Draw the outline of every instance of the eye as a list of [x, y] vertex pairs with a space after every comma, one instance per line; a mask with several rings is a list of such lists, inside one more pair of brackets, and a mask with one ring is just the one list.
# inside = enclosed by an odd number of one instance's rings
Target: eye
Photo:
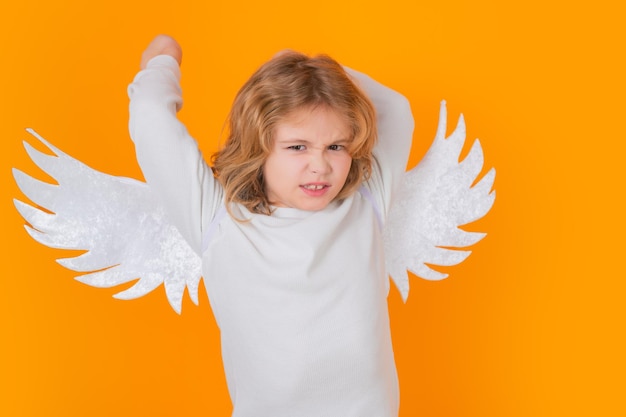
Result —
[[293, 145], [286, 148], [289, 149], [297, 151], [300, 151], [305, 150], [305, 145]]
[[345, 147], [344, 145], [334, 144], [329, 146], [328, 149], [334, 151], [339, 151], [345, 149]]

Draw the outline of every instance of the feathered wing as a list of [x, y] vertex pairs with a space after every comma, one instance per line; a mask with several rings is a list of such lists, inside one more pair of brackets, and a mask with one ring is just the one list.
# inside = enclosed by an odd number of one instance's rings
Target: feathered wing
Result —
[[465, 141], [465, 123], [462, 115], [454, 132], [446, 139], [447, 112], [445, 102], [441, 102], [438, 130], [432, 145], [419, 164], [406, 173], [390, 209], [385, 228], [385, 246], [388, 272], [406, 302], [409, 286], [407, 270], [424, 279], [438, 280], [448, 276], [433, 269], [428, 265], [451, 266], [462, 262], [472, 252], [458, 248], [467, 248], [482, 239], [486, 234], [464, 231], [459, 227], [482, 218], [491, 208], [495, 199], [495, 193], [492, 189], [496, 170], [492, 168], [482, 178], [478, 179], [483, 166], [483, 153], [480, 143], [476, 140], [467, 156], [461, 162], [459, 158]]
[[176, 312], [181, 313], [182, 299], [186, 286], [193, 302], [198, 305], [198, 288], [201, 275], [201, 259], [191, 248], [173, 225], [168, 222], [161, 204], [145, 183], [128, 178], [111, 176], [94, 170], [59, 150], [30, 129], [31, 134], [41, 141], [54, 155], [43, 154], [24, 141], [27, 152], [36, 165], [57, 181], [58, 185], [46, 183], [33, 178], [17, 169], [13, 170], [14, 177], [21, 191], [34, 203], [46, 211], [14, 199], [17, 210], [29, 224], [25, 226], [29, 234], [39, 242], [53, 248], [86, 250], [78, 257], [59, 259], [60, 264], [71, 270], [89, 273], [76, 277], [79, 281], [97, 287], [111, 287], [137, 280], [133, 286], [115, 295], [118, 299], [131, 299], [140, 297], [150, 292], [163, 283], [169, 302]]

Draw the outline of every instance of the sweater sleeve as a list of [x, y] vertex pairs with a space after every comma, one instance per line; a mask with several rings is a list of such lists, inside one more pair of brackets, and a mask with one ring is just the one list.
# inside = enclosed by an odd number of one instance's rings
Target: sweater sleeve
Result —
[[161, 55], [150, 60], [145, 69], [139, 72], [128, 88], [130, 117], [129, 124], [130, 135], [135, 145], [137, 159], [147, 183], [152, 188], [164, 205], [170, 219], [195, 251], [201, 255], [203, 230], [208, 226], [221, 200], [221, 188], [215, 179], [210, 168], [204, 160], [195, 140], [190, 136], [185, 127], [177, 118], [176, 114], [182, 105], [181, 89], [179, 84], [180, 70], [177, 62], [171, 56]]
[[376, 109], [377, 117], [378, 141], [373, 151], [374, 159], [371, 177], [366, 184], [381, 209], [384, 219], [388, 211], [392, 196], [405, 171], [412, 142], [414, 122], [409, 102], [403, 95], [383, 85], [366, 75], [347, 68], [348, 73], [356, 80], [357, 84], [368, 96]]

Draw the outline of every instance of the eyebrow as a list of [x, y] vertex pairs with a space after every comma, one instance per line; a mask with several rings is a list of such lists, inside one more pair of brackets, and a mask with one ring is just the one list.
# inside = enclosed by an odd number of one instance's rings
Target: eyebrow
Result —
[[[289, 139], [277, 140], [274, 142], [283, 144], [288, 143], [296, 143], [307, 144], [311, 144], [312, 142], [308, 140], [295, 138], [291, 138]], [[351, 143], [350, 139], [337, 139], [339, 140], [332, 141], [328, 144], [340, 144]]]

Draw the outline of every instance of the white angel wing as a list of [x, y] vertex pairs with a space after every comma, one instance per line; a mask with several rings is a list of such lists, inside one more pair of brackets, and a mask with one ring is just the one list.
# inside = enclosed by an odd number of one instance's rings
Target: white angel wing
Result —
[[12, 171], [19, 188], [32, 202], [48, 211], [41, 210], [18, 200], [14, 200], [17, 209], [30, 225], [25, 226], [28, 233], [39, 242], [52, 248], [87, 250], [82, 255], [72, 258], [58, 259], [59, 263], [69, 269], [80, 272], [92, 272], [76, 277], [78, 281], [97, 287], [112, 287], [138, 279], [133, 286], [115, 295], [118, 299], [131, 299], [140, 297], [150, 292], [163, 283], [170, 304], [180, 315], [183, 295], [186, 286], [193, 302], [198, 305], [198, 288], [201, 275], [201, 259], [191, 248], [173, 225], [168, 223], [163, 208], [145, 183], [128, 178], [111, 176], [92, 169], [53, 146], [29, 128], [30, 133], [48, 147], [56, 156], [51, 156], [34, 149], [30, 144], [24, 142], [27, 153], [38, 166], [57, 181], [58, 185], [50, 184], [37, 180], [16, 169]]
[[444, 100], [441, 105], [438, 129], [432, 145], [419, 164], [406, 174], [390, 210], [385, 229], [385, 250], [387, 258], [387, 269], [405, 301], [408, 295], [409, 285], [407, 269], [423, 279], [438, 280], [448, 276], [432, 269], [428, 265], [450, 266], [458, 264], [468, 257], [471, 251], [452, 249], [471, 246], [483, 238], [486, 234], [463, 231], [459, 227], [480, 219], [490, 210], [495, 199], [495, 193], [492, 188], [495, 177], [495, 169], [491, 169], [477, 182], [477, 178], [483, 168], [483, 153], [479, 141], [475, 141], [467, 157], [460, 162], [460, 154], [465, 142], [465, 123], [462, 115], [454, 132], [446, 139], [447, 112]]

